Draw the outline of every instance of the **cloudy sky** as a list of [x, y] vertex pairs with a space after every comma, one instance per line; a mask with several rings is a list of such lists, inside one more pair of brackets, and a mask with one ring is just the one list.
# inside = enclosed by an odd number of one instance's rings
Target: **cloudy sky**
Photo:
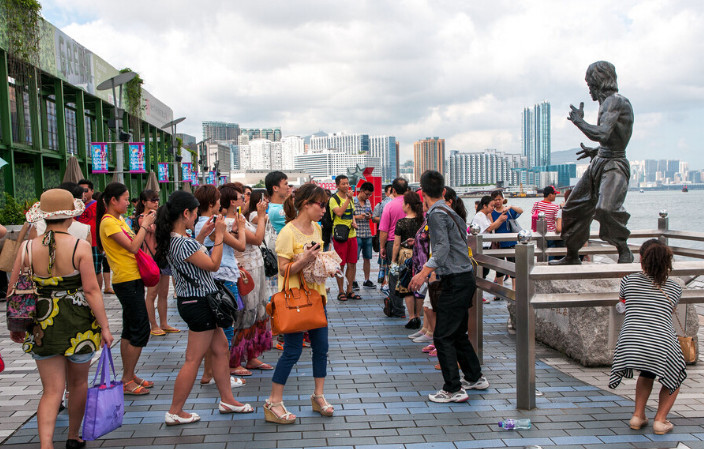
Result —
[[145, 88], [174, 109], [175, 116], [188, 116], [178, 130], [200, 137], [202, 120], [234, 121], [244, 127], [282, 126], [283, 135], [305, 135], [320, 131], [395, 135], [400, 140], [403, 160], [412, 158], [412, 142], [430, 135], [446, 138], [446, 150], [479, 151], [488, 148], [520, 153], [521, 109], [547, 99], [552, 105], [552, 150], [558, 151], [576, 147], [586, 139], [566, 118], [570, 105], [584, 101], [587, 121], [595, 122], [598, 105], [590, 100], [583, 74], [590, 63], [603, 59], [616, 65], [621, 93], [631, 100], [635, 113], [634, 133], [627, 152], [630, 159], [675, 158], [690, 161], [690, 168], [704, 168], [704, 6], [704, 1], [626, 0], [613, 1], [517, 0], [474, 1], [460, 0], [374, 0], [370, 1], [272, 0], [230, 2], [219, 0], [124, 0], [117, 2], [86, 0], [43, 0], [44, 17], [117, 68], [130, 67], [145, 79]]

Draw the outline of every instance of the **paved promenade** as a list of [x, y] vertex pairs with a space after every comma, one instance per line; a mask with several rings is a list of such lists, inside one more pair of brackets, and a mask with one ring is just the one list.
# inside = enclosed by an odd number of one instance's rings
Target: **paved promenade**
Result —
[[[567, 360], [557, 352], [538, 344], [537, 374], [538, 408], [529, 412], [515, 410], [515, 339], [506, 329], [507, 314], [504, 300], [485, 305], [485, 374], [492, 386], [486, 391], [471, 391], [469, 403], [447, 405], [428, 402], [426, 395], [442, 387], [441, 373], [433, 368], [435, 360], [420, 351], [421, 346], [408, 340], [404, 319], [387, 319], [381, 312], [382, 297], [379, 290], [362, 290], [363, 301], [340, 303], [332, 299], [328, 307], [330, 322], [330, 349], [326, 396], [336, 409], [334, 418], [325, 418], [311, 412], [309, 397], [313, 389], [310, 355], [307, 349], [288, 382], [284, 399], [289, 409], [300, 417], [299, 424], [284, 426], [264, 422], [262, 405], [269, 393], [271, 372], [255, 372], [235, 395], [256, 407], [255, 413], [247, 415], [220, 415], [217, 411], [218, 395], [214, 385], [201, 386], [196, 382], [185, 408], [201, 414], [201, 423], [167, 428], [163, 417], [171, 401], [172, 385], [184, 357], [187, 332], [152, 338], [141, 359], [138, 373], [156, 384], [150, 395], [140, 397], [126, 396], [124, 426], [87, 446], [91, 448], [213, 449], [234, 448], [307, 448], [314, 447], [403, 449], [430, 448], [436, 449], [553, 447], [566, 448], [704, 448], [704, 371], [692, 366], [671, 416], [675, 432], [664, 436], [653, 435], [651, 426], [635, 432], [626, 425], [632, 413], [634, 381], [626, 381], [616, 390], [606, 389], [609, 368], [586, 369]], [[0, 351], [8, 367], [0, 376], [0, 436], [6, 449], [38, 447], [35, 413], [41, 390], [34, 362], [9, 340], [4, 320], [3, 302]], [[503, 418], [531, 418], [534, 428], [524, 431], [501, 431], [496, 423]], [[119, 336], [120, 305], [113, 295], [105, 299], [115, 335]], [[56, 434], [57, 447], [65, 447], [67, 413], [59, 413]], [[170, 304], [171, 323], [185, 330], [174, 305]], [[275, 365], [280, 352], [273, 349], [261, 358]]]

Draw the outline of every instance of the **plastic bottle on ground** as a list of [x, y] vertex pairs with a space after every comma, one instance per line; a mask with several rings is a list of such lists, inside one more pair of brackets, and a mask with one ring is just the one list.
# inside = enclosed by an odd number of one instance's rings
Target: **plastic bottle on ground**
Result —
[[502, 430], [524, 430], [531, 429], [531, 423], [530, 419], [505, 419], [497, 424]]

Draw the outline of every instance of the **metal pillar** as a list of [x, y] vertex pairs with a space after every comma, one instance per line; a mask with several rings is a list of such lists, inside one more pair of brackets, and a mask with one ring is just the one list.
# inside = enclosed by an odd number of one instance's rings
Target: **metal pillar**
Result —
[[[666, 210], [662, 210], [659, 212], [658, 225], [658, 230], [664, 232], [669, 229], [669, 220], [668, 213]], [[668, 238], [660, 235], [659, 239], [663, 244], [668, 245]]]
[[517, 409], [530, 410], [536, 408], [535, 379], [535, 314], [530, 302], [534, 294], [534, 285], [530, 278], [530, 273], [534, 265], [534, 246], [529, 243], [520, 243], [515, 246], [516, 288], [516, 387]]
[[[473, 298], [473, 304], [469, 311], [469, 319], [468, 326], [469, 338], [474, 348], [480, 363], [483, 364], [483, 290], [477, 288]], [[468, 240], [473, 255], [482, 253], [482, 235], [470, 235]], [[476, 264], [475, 271], [476, 278], [481, 277], [481, 273], [482, 267]]]
[[544, 212], [540, 212], [536, 224], [536, 231], [540, 236], [536, 239], [539, 252], [536, 259], [540, 262], [548, 262], [548, 257], [546, 254], [546, 250], [548, 246], [547, 241], [545, 235], [547, 232], [547, 225]]

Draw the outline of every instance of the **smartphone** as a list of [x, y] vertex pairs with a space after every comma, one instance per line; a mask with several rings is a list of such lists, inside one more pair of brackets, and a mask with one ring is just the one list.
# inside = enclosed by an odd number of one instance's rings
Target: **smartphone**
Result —
[[315, 249], [320, 246], [318, 242], [312, 241], [311, 244], [311, 249]]
[[240, 215], [241, 215], [241, 206], [238, 206], [237, 209], [237, 214]]
[[214, 223], [216, 221], [217, 217], [218, 216], [214, 215], [209, 219], [209, 222]]

